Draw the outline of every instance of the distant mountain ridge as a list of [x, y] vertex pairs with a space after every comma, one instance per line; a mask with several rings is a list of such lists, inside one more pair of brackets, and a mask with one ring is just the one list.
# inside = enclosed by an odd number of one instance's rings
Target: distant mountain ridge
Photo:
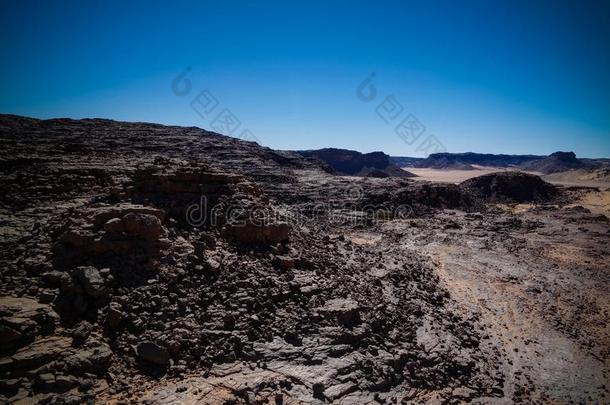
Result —
[[[457, 169], [468, 170], [475, 169], [471, 166], [473, 165], [500, 167], [505, 167], [518, 166], [526, 162], [536, 160], [543, 159], [547, 156], [531, 155], [486, 154], [468, 152], [464, 153], [437, 153], [431, 154], [426, 158], [412, 161], [412, 167], [447, 169]], [[409, 158], [399, 157], [391, 157], [392, 161], [401, 162], [405, 162]]]
[[363, 153], [351, 150], [332, 148], [323, 148], [325, 149], [296, 151], [295, 152], [306, 158], [315, 159], [319, 160], [327, 164], [336, 174], [370, 177], [413, 177], [413, 174], [400, 168], [391, 161], [389, 156], [382, 152]]
[[466, 170], [475, 170], [474, 166], [499, 167], [513, 167], [528, 171], [533, 171], [548, 174], [578, 169], [589, 170], [609, 166], [608, 159], [578, 159], [574, 152], [555, 152], [548, 156], [534, 155], [483, 154], [479, 153], [469, 152], [465, 153], [434, 153], [423, 159], [404, 157], [390, 157], [391, 161], [402, 167]]
[[399, 167], [414, 167], [415, 163], [424, 160], [425, 158], [414, 157], [398, 156], [390, 156], [390, 160], [391, 162]]

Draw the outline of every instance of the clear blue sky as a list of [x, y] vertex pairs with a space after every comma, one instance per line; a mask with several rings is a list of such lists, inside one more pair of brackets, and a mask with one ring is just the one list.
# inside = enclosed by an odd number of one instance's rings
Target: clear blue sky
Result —
[[[395, 124], [387, 124], [375, 112], [376, 105], [391, 94], [404, 108], [402, 116], [413, 113], [426, 128], [424, 135], [434, 134], [450, 152], [534, 153], [545, 154], [558, 150], [572, 150], [582, 157], [610, 157], [610, 1], [391, 1], [323, 1], [239, 2], [233, 1], [163, 2], [0, 1], [0, 112], [39, 117], [100, 117], [132, 121], [145, 121], [210, 128], [212, 118], [201, 118], [190, 108], [190, 101], [206, 88], [219, 101], [215, 113], [228, 107], [242, 123], [235, 134], [248, 127], [264, 145], [281, 149], [307, 149], [331, 146], [367, 151], [382, 150], [393, 155], [417, 156], [417, 142], [410, 146], [394, 133]], [[373, 71], [377, 98], [368, 104], [356, 97], [356, 88]], [[188, 66], [192, 92], [183, 96], [174, 95], [171, 81]]]

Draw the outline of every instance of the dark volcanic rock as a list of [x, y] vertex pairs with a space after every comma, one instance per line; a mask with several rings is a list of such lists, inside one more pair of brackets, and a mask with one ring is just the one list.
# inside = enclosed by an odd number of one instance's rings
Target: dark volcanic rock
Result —
[[138, 355], [144, 360], [151, 363], [159, 365], [166, 365], [169, 360], [169, 354], [166, 349], [161, 347], [153, 342], [143, 342], [138, 344], [136, 350]]
[[510, 171], [505, 172], [497, 172], [469, 179], [460, 184], [460, 188], [486, 200], [492, 202], [541, 202], [548, 201], [558, 195], [558, 191], [556, 187], [537, 176], [525, 173]]

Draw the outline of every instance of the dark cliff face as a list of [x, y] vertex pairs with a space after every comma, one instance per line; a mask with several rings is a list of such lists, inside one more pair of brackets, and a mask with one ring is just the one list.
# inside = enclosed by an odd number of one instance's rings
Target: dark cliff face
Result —
[[351, 175], [356, 174], [361, 171], [364, 167], [369, 167], [379, 169], [383, 169], [390, 164], [389, 157], [382, 152], [374, 152], [365, 154], [355, 151], [331, 148], [307, 151], [299, 151], [298, 153], [305, 157], [312, 157], [323, 161], [331, 166], [338, 172]]
[[298, 151], [299, 154], [305, 157], [321, 160], [327, 164], [338, 174], [364, 176], [373, 175], [378, 178], [383, 175], [395, 177], [409, 177], [409, 173], [402, 170], [391, 162], [389, 156], [382, 152], [363, 153], [350, 150], [331, 148], [316, 150]]

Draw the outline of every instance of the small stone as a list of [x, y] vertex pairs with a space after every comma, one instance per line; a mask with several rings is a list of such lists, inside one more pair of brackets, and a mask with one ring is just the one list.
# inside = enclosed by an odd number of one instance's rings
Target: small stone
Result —
[[104, 224], [104, 230], [109, 233], [119, 234], [125, 231], [125, 227], [122, 220], [119, 218], [113, 218], [109, 220]]
[[253, 405], [256, 404], [256, 396], [254, 392], [250, 391], [248, 391], [245, 396], [246, 403], [249, 405]]
[[55, 376], [51, 373], [46, 373], [38, 375], [38, 380], [43, 384], [53, 384], [55, 381]]
[[79, 345], [86, 341], [92, 331], [93, 327], [89, 322], [85, 321], [81, 321], [78, 325], [74, 330], [72, 334], [75, 345]]
[[55, 384], [58, 389], [62, 391], [67, 390], [78, 385], [79, 382], [77, 378], [73, 376], [58, 375], [55, 380]]
[[138, 345], [136, 350], [139, 357], [148, 362], [159, 365], [167, 365], [169, 361], [169, 355], [168, 351], [164, 348], [152, 342], [147, 341], [139, 344]]
[[99, 272], [95, 267], [89, 266], [81, 266], [76, 269], [74, 274], [79, 281], [82, 285], [84, 289], [87, 294], [93, 297], [98, 297], [103, 295], [106, 291], [104, 279], [101, 276]]
[[207, 269], [208, 268], [211, 272], [216, 273], [218, 273], [221, 269], [221, 264], [216, 260], [212, 258], [210, 258], [206, 260]]
[[283, 270], [288, 270], [294, 268], [295, 264], [295, 260], [291, 257], [287, 256], [283, 256], [279, 255], [281, 256], [276, 256], [273, 262], [274, 266]]
[[59, 285], [61, 281], [63, 273], [58, 271], [51, 271], [42, 274], [41, 277], [44, 281], [50, 284], [55, 285]]
[[42, 290], [39, 295], [39, 301], [44, 304], [48, 304], [53, 302], [54, 301], [56, 297], [56, 293], [54, 291], [48, 290]]
[[108, 325], [112, 328], [118, 327], [123, 318], [123, 314], [121, 305], [115, 302], [112, 302], [109, 307], [106, 318]]
[[206, 246], [205, 242], [198, 241], [194, 241], [192, 244], [194, 249], [194, 255], [199, 259], [203, 259], [205, 256], [205, 250]]
[[226, 330], [233, 330], [235, 327], [235, 317], [231, 314], [227, 314], [223, 319], [223, 328]]

